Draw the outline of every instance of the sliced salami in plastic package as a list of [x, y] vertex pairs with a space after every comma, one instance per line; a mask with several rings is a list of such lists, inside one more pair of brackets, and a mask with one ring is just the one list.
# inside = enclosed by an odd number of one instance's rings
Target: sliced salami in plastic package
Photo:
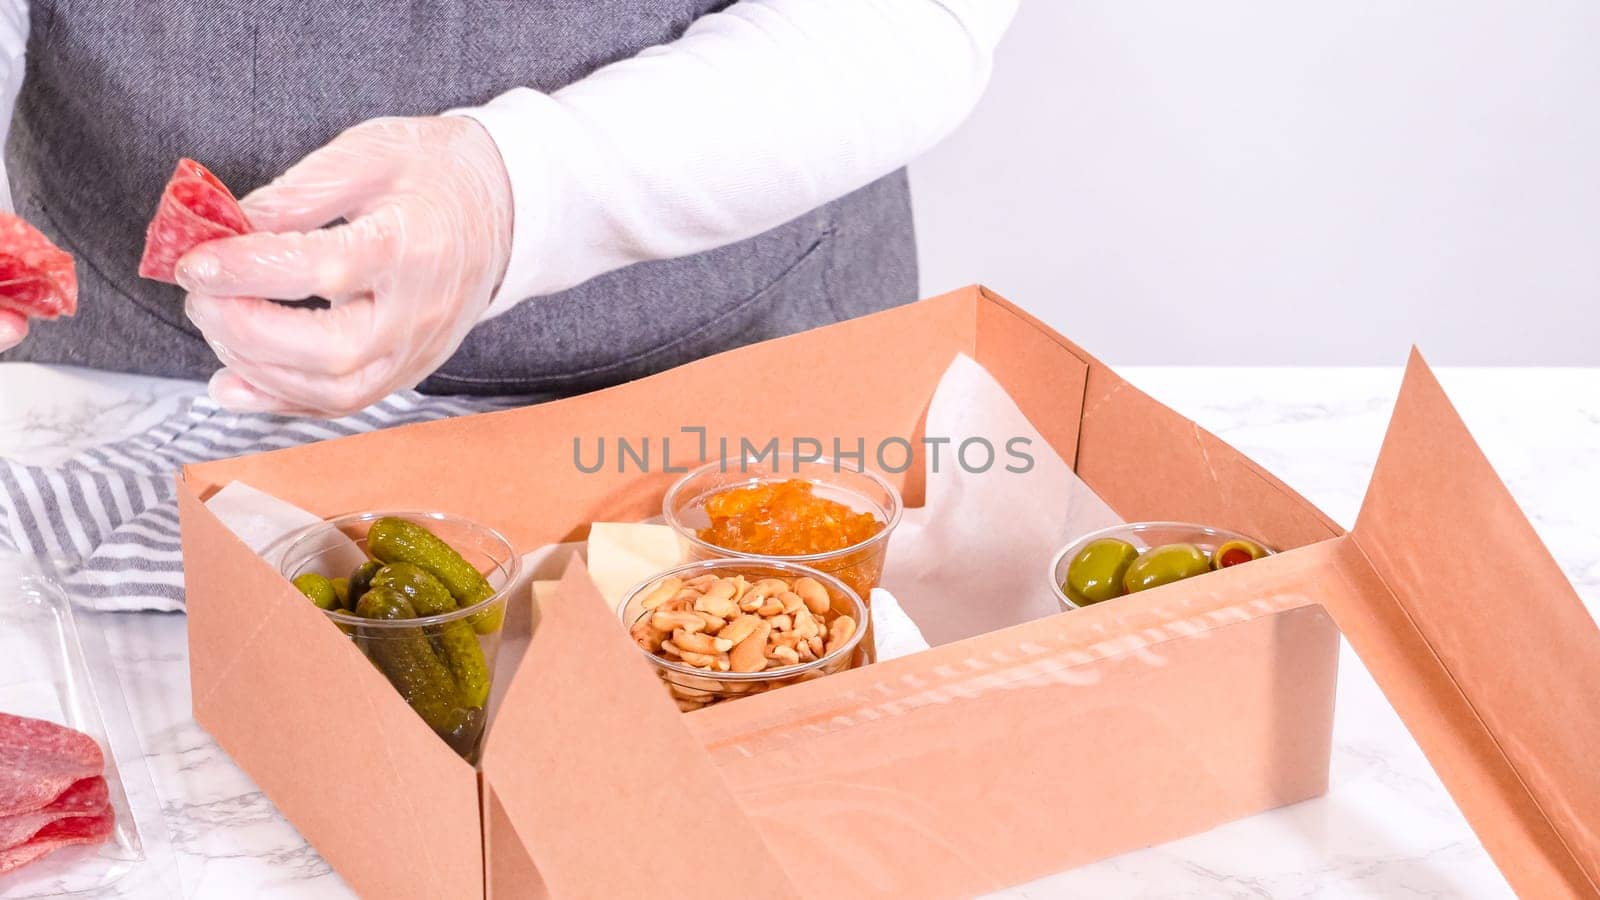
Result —
[[0, 900], [63, 896], [126, 897], [181, 897], [178, 872], [157, 795], [99, 622], [108, 614], [75, 607], [41, 562], [0, 553], [0, 740], [12, 764], [0, 783]]

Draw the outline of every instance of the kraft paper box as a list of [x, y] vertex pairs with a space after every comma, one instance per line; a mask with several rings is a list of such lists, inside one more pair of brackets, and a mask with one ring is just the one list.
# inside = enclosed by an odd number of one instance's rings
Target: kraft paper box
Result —
[[[1600, 871], [1600, 788], [1591, 753], [1600, 743], [1600, 634], [1419, 359], [1414, 357], [1362, 514], [1349, 535], [1250, 460], [1132, 387], [1085, 352], [985, 289], [969, 288], [910, 306], [719, 355], [632, 384], [535, 407], [431, 423], [187, 468], [180, 481], [195, 716], [357, 891], [368, 897], [957, 897], [992, 890], [1325, 792], [1340, 627], [1379, 680], [1513, 886], [1527, 897], [1593, 896]], [[571, 461], [575, 436], [673, 433], [690, 422], [715, 435], [915, 435], [937, 380], [956, 352], [971, 355], [999, 380], [1054, 449], [1126, 520], [1188, 520], [1250, 533], [1286, 552], [1193, 580], [944, 644], [929, 651], [681, 715], [575, 561], [539, 615], [515, 673], [496, 682], [498, 701], [476, 769], [439, 742], [349, 640], [205, 508], [204, 498], [237, 479], [322, 516], [373, 508], [429, 508], [458, 513], [499, 529], [522, 550], [581, 537], [589, 523], [650, 518], [674, 474], [579, 473]], [[920, 502], [922, 468], [913, 464], [901, 484], [909, 504]], [[524, 596], [506, 626], [527, 632], [532, 612]]]

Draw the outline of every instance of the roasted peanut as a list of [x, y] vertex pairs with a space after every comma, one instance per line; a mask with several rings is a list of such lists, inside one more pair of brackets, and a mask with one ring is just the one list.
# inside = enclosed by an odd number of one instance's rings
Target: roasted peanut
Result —
[[821, 627], [808, 608], [803, 607], [793, 616], [793, 630], [803, 639], [808, 639], [821, 632]]
[[692, 612], [663, 611], [659, 610], [650, 617], [650, 624], [659, 631], [670, 632], [677, 630], [682, 630], [690, 632], [698, 632], [704, 630], [706, 626], [705, 620]]
[[709, 592], [697, 600], [694, 607], [695, 610], [705, 612], [727, 619], [737, 615], [739, 611], [738, 605], [731, 598], [731, 592], [725, 593], [719, 592], [714, 594]]
[[801, 596], [809, 610], [815, 615], [822, 616], [829, 611], [831, 604], [830, 596], [826, 588], [814, 578], [807, 576], [796, 580], [793, 588], [794, 592]]
[[723, 628], [717, 635], [722, 638], [738, 644], [755, 631], [762, 622], [760, 617], [752, 615], [741, 615]]
[[718, 598], [720, 600], [732, 600], [738, 591], [735, 584], [731, 579], [722, 579], [707, 587], [702, 599]]
[[747, 637], [736, 645], [730, 653], [730, 662], [733, 672], [758, 672], [766, 668], [766, 647], [771, 628], [769, 623], [761, 621]]
[[696, 653], [685, 649], [679, 648], [679, 657], [685, 664], [701, 668], [711, 668], [716, 661], [715, 656], [708, 654]]
[[645, 610], [653, 610], [674, 597], [682, 587], [683, 581], [675, 577], [670, 577], [661, 581], [641, 602], [641, 608]]
[[715, 690], [708, 690], [696, 688], [688, 685], [673, 681], [668, 682], [669, 691], [676, 697], [683, 699], [702, 701], [707, 701], [714, 698]]
[[682, 651], [711, 655], [719, 652], [719, 648], [715, 646], [715, 639], [708, 635], [678, 629], [673, 632], [670, 640]]
[[630, 635], [640, 647], [651, 652], [659, 650], [664, 637], [663, 632], [653, 628], [647, 620], [640, 620], [630, 630]]
[[853, 618], [842, 614], [830, 626], [828, 639], [825, 646], [826, 652], [831, 653], [846, 643], [856, 631], [856, 624]]
[[789, 583], [780, 578], [771, 577], [759, 580], [751, 586], [750, 593], [758, 594], [764, 597], [772, 597], [791, 589]]

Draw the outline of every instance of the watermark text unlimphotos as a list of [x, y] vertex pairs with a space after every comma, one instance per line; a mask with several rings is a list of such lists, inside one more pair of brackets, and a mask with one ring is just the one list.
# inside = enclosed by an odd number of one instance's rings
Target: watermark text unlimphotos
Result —
[[831, 464], [835, 471], [861, 471], [870, 467], [893, 474], [909, 470], [920, 446], [931, 474], [953, 465], [968, 473], [979, 474], [996, 470], [1020, 475], [1033, 469], [1035, 461], [1030, 451], [1033, 439], [1023, 436], [994, 440], [976, 435], [959, 439], [929, 435], [913, 439], [893, 435], [870, 442], [865, 438], [766, 437], [726, 436], [711, 439], [705, 426], [683, 426], [677, 435], [573, 437], [573, 464], [581, 473], [592, 474], [604, 471], [648, 473], [686, 473], [691, 467], [684, 460], [721, 460], [723, 471], [750, 469], [781, 474], [819, 463]]

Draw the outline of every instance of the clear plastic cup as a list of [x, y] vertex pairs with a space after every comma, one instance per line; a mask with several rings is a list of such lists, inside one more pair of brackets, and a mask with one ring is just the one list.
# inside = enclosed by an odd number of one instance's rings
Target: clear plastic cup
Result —
[[653, 612], [640, 604], [663, 580], [675, 577], [686, 581], [707, 574], [729, 577], [742, 574], [753, 583], [763, 578], [775, 577], [791, 580], [808, 576], [820, 582], [828, 591], [833, 613], [853, 616], [858, 626], [851, 637], [840, 647], [811, 662], [752, 673], [711, 672], [669, 660], [645, 648], [639, 648], [685, 713], [722, 701], [739, 698], [851, 669], [869, 662], [863, 641], [870, 625], [870, 611], [858, 593], [840, 579], [808, 567], [776, 560], [716, 559], [691, 562], [661, 573], [633, 587], [618, 606], [618, 616], [626, 630]]
[[[897, 490], [874, 471], [845, 468], [829, 458], [812, 459], [786, 454], [777, 454], [759, 459], [733, 459], [714, 461], [690, 471], [667, 492], [663, 502], [664, 520], [676, 530], [690, 559], [738, 558], [779, 560], [803, 565], [838, 578], [864, 599], [881, 580], [889, 539], [902, 516], [902, 500]], [[703, 506], [711, 496], [731, 488], [799, 479], [811, 483], [816, 496], [840, 502], [859, 512], [869, 512], [886, 526], [868, 540], [829, 552], [800, 555], [778, 555], [717, 546], [701, 539], [698, 532], [711, 524]]]
[[435, 732], [469, 762], [476, 762], [486, 721], [486, 710], [510, 587], [519, 576], [520, 558], [509, 541], [493, 529], [448, 513], [409, 511], [375, 511], [338, 516], [290, 535], [279, 546], [279, 569], [288, 580], [313, 572], [328, 578], [348, 578], [357, 566], [368, 560], [367, 535], [374, 522], [389, 516], [420, 524], [454, 549], [483, 575], [496, 592], [477, 604], [432, 616], [392, 620], [366, 619], [344, 610], [324, 610], [326, 617], [361, 649]]
[[1083, 548], [1093, 541], [1109, 538], [1123, 540], [1133, 545], [1141, 553], [1150, 548], [1175, 543], [1191, 543], [1209, 556], [1220, 546], [1230, 541], [1247, 541], [1261, 547], [1269, 556], [1276, 552], [1264, 543], [1240, 533], [1196, 524], [1177, 522], [1138, 522], [1113, 526], [1086, 534], [1066, 546], [1053, 557], [1050, 566], [1051, 590], [1063, 609], [1084, 608], [1069, 598], [1063, 589], [1069, 564]]

